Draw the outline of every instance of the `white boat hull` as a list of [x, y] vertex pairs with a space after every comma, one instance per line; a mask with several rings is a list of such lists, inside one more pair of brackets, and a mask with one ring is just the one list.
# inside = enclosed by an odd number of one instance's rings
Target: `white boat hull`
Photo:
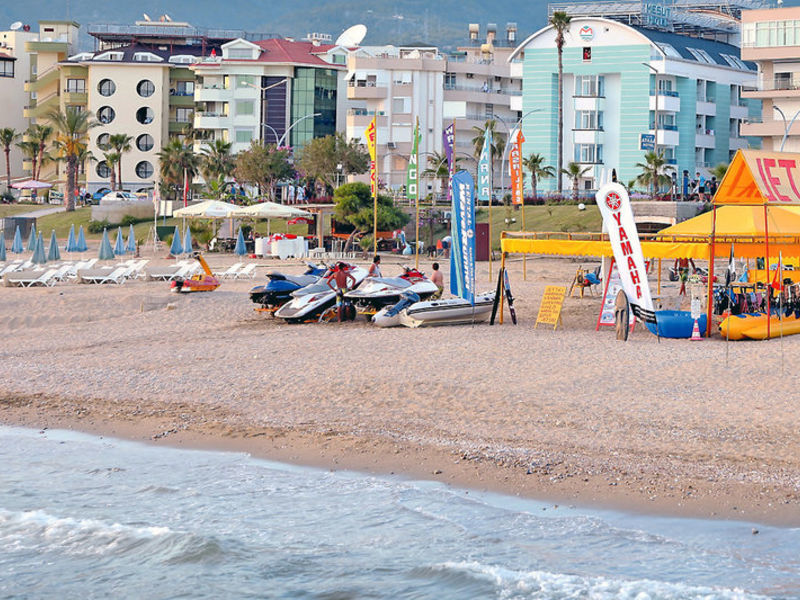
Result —
[[458, 298], [417, 302], [399, 311], [392, 311], [392, 307], [388, 307], [378, 312], [373, 319], [374, 324], [380, 327], [391, 327], [398, 326], [415, 327], [445, 325], [468, 324], [486, 321], [490, 316], [494, 300], [494, 293], [477, 295], [474, 307], [468, 301]]

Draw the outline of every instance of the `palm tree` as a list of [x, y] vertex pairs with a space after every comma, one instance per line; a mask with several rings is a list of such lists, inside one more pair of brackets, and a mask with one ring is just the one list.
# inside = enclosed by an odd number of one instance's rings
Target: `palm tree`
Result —
[[[441, 183], [441, 188], [442, 190], [446, 189], [449, 172], [447, 161], [446, 154], [437, 152], [433, 152], [427, 156], [427, 161], [430, 166], [422, 172], [422, 177], [427, 176], [439, 179]], [[454, 158], [456, 166], [463, 158], [456, 156]]]
[[123, 186], [122, 171], [121, 167], [122, 163], [121, 160], [124, 153], [131, 151], [132, 148], [131, 143], [133, 141], [133, 137], [123, 133], [119, 134], [113, 134], [109, 136], [108, 144], [115, 152], [119, 154], [119, 159], [117, 165], [117, 170], [118, 174], [117, 179], [117, 187], [121, 190]]
[[573, 194], [573, 201], [577, 201], [579, 194], [579, 181], [591, 168], [590, 166], [582, 167], [579, 163], [573, 162], [569, 162], [566, 169], [562, 169], [561, 173], [568, 176], [572, 180]]
[[634, 165], [643, 171], [637, 176], [636, 181], [644, 185], [649, 185], [651, 189], [651, 199], [655, 199], [656, 194], [661, 185], [671, 183], [671, 177], [664, 172], [674, 169], [673, 167], [667, 164], [666, 160], [661, 152], [650, 151], [645, 154], [645, 162]]
[[531, 181], [532, 195], [534, 199], [537, 197], [537, 183], [539, 179], [554, 177], [555, 173], [554, 167], [544, 164], [546, 158], [539, 153], [534, 153], [523, 159], [523, 165], [531, 174]]
[[30, 127], [27, 133], [31, 143], [35, 144], [37, 151], [32, 177], [33, 179], [38, 180], [41, 174], [41, 169], [46, 158], [45, 151], [47, 144], [53, 133], [53, 128], [48, 125], [39, 125], [37, 124]]
[[201, 151], [200, 162], [200, 169], [204, 179], [210, 184], [213, 180], [220, 180], [224, 181], [227, 177], [231, 176], [235, 167], [234, 159], [230, 153], [233, 144], [220, 139], [216, 139], [211, 144], [207, 144]]
[[170, 187], [176, 191], [181, 189], [185, 178], [191, 179], [198, 173], [199, 157], [194, 154], [192, 146], [177, 138], [169, 141], [157, 155], [159, 159], [160, 185], [169, 189]]
[[119, 163], [122, 155], [118, 152], [112, 151], [110, 152], [104, 152], [103, 155], [105, 161], [110, 171], [109, 175], [110, 179], [109, 185], [112, 190], [116, 190], [117, 178], [117, 173], [115, 169]]
[[54, 127], [56, 134], [54, 144], [57, 155], [66, 162], [66, 169], [67, 181], [65, 193], [65, 203], [67, 211], [74, 211], [75, 207], [74, 202], [78, 171], [87, 154], [88, 130], [98, 125], [90, 111], [80, 111], [68, 106], [63, 111], [55, 109], [47, 117]]
[[6, 160], [7, 180], [7, 187], [10, 191], [11, 184], [10, 155], [11, 148], [16, 142], [19, 139], [20, 135], [14, 128], [0, 128], [0, 145], [2, 145]]
[[[550, 23], [556, 31], [556, 43], [558, 59], [558, 110], [557, 163], [556, 171], [560, 174], [564, 171], [562, 167], [563, 163], [563, 50], [565, 43], [564, 33], [569, 27], [571, 17], [565, 12], [556, 10], [550, 18]], [[562, 180], [559, 174], [557, 181], [557, 191], [560, 196], [563, 190]]]

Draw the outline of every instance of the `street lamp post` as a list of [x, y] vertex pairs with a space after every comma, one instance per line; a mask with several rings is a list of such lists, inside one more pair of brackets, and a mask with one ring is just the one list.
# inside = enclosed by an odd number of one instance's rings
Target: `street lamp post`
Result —
[[305, 115], [294, 120], [281, 137], [277, 143], [277, 147], [282, 147], [283, 144], [287, 136], [294, 127], [301, 122], [307, 119], [316, 117], [321, 116], [322, 113], [314, 113]]
[[272, 131], [273, 134], [277, 143], [280, 137], [275, 129], [271, 126], [266, 123], [262, 123], [262, 128], [267, 128]]
[[785, 131], [783, 136], [779, 150], [781, 152], [783, 151], [785, 143], [788, 137], [791, 128], [794, 122], [800, 114], [800, 109], [796, 112], [788, 123], [785, 115], [783, 111], [778, 107], [773, 105], [773, 109], [779, 113], [783, 120], [784, 124]]
[[[247, 81], [241, 81], [239, 86], [248, 87], [255, 89], [260, 90], [262, 94], [261, 98], [262, 102], [266, 102], [266, 97], [264, 96], [264, 92], [275, 87], [282, 85], [288, 82], [290, 78], [284, 78], [284, 79], [266, 86], [262, 87]], [[273, 131], [276, 141], [280, 138], [279, 137], [275, 129], [266, 123], [262, 123], [262, 128], [266, 127]]]

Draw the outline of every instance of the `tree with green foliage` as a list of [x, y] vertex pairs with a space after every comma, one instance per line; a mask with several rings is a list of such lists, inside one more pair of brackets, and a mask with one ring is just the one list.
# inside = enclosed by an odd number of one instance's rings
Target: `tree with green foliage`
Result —
[[116, 166], [119, 164], [121, 156], [119, 152], [111, 151], [103, 153], [104, 160], [109, 169], [109, 174], [110, 180], [109, 182], [111, 190], [116, 190], [117, 178]]
[[565, 11], [555, 11], [551, 16], [548, 23], [554, 28], [556, 35], [555, 42], [557, 50], [558, 66], [557, 89], [558, 119], [557, 126], [557, 158], [556, 173], [558, 174], [557, 181], [557, 189], [559, 196], [563, 193], [562, 177], [559, 175], [564, 172], [563, 165], [563, 131], [564, 125], [563, 106], [564, 102], [563, 95], [563, 49], [565, 45], [565, 33], [569, 28], [571, 18]]
[[473, 126], [473, 131], [475, 135], [472, 140], [473, 148], [475, 157], [479, 160], [483, 149], [486, 131], [491, 131], [493, 143], [491, 149], [491, 158], [492, 164], [496, 156], [502, 156], [505, 146], [505, 139], [502, 134], [496, 131], [497, 120], [493, 119], [489, 119], [485, 123], [483, 127]]
[[671, 184], [671, 177], [666, 172], [674, 169], [672, 166], [668, 165], [663, 153], [659, 152], [650, 151], [645, 153], [645, 162], [634, 165], [642, 170], [636, 179], [637, 183], [649, 186], [651, 190], [651, 199], [654, 200], [661, 186]]
[[[449, 177], [449, 170], [445, 153], [433, 152], [427, 156], [427, 160], [429, 167], [422, 172], [422, 177], [431, 177], [440, 180], [440, 190], [443, 194], [447, 188], [447, 184]], [[456, 172], [463, 157], [456, 156], [455, 160]]]
[[534, 153], [523, 159], [523, 166], [531, 173], [531, 181], [532, 195], [535, 199], [537, 196], [537, 184], [539, 179], [549, 178], [555, 176], [555, 171], [553, 167], [545, 164], [545, 157], [538, 153]]
[[117, 185], [120, 190], [123, 188], [122, 168], [122, 157], [126, 152], [130, 152], [132, 148], [131, 144], [133, 140], [132, 136], [122, 133], [120, 134], [113, 134], [109, 136], [108, 144], [119, 156], [117, 163]]
[[710, 169], [710, 175], [716, 177], [718, 182], [721, 182], [727, 172], [729, 167], [729, 163], [721, 163], [716, 165]]
[[356, 175], [367, 172], [369, 165], [369, 155], [365, 146], [357, 140], [352, 140], [348, 142], [343, 134], [337, 132], [336, 134], [310, 140], [302, 149], [299, 165], [301, 170], [316, 181], [332, 186], [339, 182], [338, 176]]
[[591, 170], [590, 166], [583, 167], [579, 163], [573, 162], [569, 162], [566, 169], [562, 169], [561, 173], [568, 176], [572, 180], [573, 194], [573, 200], [577, 202], [579, 195], [579, 182], [581, 177]]
[[11, 187], [10, 153], [11, 148], [16, 142], [20, 138], [20, 134], [13, 128], [0, 128], [0, 146], [2, 146], [5, 157], [6, 165], [7, 187], [9, 191]]
[[295, 178], [295, 169], [289, 161], [290, 151], [284, 148], [279, 149], [273, 144], [261, 145], [257, 140], [253, 140], [249, 149], [241, 152], [236, 157], [234, 173], [237, 179], [242, 182], [258, 186], [260, 194], [266, 193], [269, 199], [274, 201], [275, 195], [275, 187], [278, 181]]
[[[352, 225], [355, 229], [346, 243], [345, 250], [349, 249], [354, 239], [359, 236], [362, 238], [362, 248], [368, 248], [372, 246], [372, 237], [363, 235], [373, 230], [373, 216], [374, 202], [369, 185], [361, 182], [343, 184], [334, 191], [334, 218], [338, 221]], [[406, 225], [410, 219], [409, 215], [395, 206], [393, 200], [390, 196], [378, 194], [377, 227], [378, 231], [394, 231]]]
[[[30, 139], [15, 143], [22, 153], [25, 160], [29, 160], [31, 163], [31, 179], [36, 179], [36, 174], [38, 162], [38, 150], [39, 146], [38, 143]], [[30, 135], [28, 130], [25, 135]]]
[[47, 145], [54, 132], [52, 127], [48, 125], [41, 125], [37, 124], [31, 126], [28, 130], [27, 134], [31, 143], [36, 147], [36, 155], [34, 165], [34, 171], [32, 174], [32, 179], [39, 180], [44, 162], [50, 158], [46, 153]]
[[235, 166], [235, 160], [231, 153], [232, 143], [219, 139], [215, 139], [212, 143], [208, 143], [201, 149], [200, 166], [201, 173], [209, 186], [212, 181], [224, 180], [228, 177], [232, 176]]
[[75, 210], [75, 193], [77, 186], [77, 177], [79, 168], [89, 153], [87, 147], [89, 129], [98, 125], [90, 111], [80, 111], [68, 106], [62, 111], [58, 109], [52, 111], [48, 116], [49, 120], [53, 125], [56, 135], [54, 143], [57, 156], [65, 161], [67, 181], [64, 198], [66, 208], [68, 212]]
[[190, 181], [198, 173], [199, 160], [198, 156], [194, 154], [191, 142], [175, 138], [168, 142], [157, 155], [159, 159], [160, 187], [170, 193], [173, 199], [178, 197], [178, 192], [183, 188], [185, 177]]

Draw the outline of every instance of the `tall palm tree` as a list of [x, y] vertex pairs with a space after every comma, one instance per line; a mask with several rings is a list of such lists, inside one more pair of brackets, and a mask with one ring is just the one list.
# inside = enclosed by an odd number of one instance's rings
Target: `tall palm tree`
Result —
[[531, 173], [531, 179], [532, 195], [534, 199], [537, 197], [537, 183], [539, 179], [554, 177], [556, 172], [553, 167], [545, 164], [545, 157], [538, 153], [534, 153], [523, 159], [523, 166]]
[[210, 144], [207, 143], [201, 150], [200, 163], [200, 169], [204, 179], [209, 183], [214, 180], [223, 180], [232, 175], [235, 167], [235, 162], [230, 152], [233, 144], [220, 139], [216, 139]]
[[[433, 152], [427, 156], [427, 161], [430, 166], [421, 173], [423, 177], [427, 176], [435, 178], [440, 180], [441, 185], [440, 189], [442, 190], [446, 189], [449, 173], [446, 155], [444, 152]], [[462, 157], [455, 156], [454, 158], [456, 166], [462, 159]]]
[[56, 133], [54, 144], [57, 155], [66, 162], [67, 183], [65, 193], [65, 203], [67, 211], [74, 211], [75, 207], [74, 202], [78, 171], [87, 154], [88, 130], [98, 125], [90, 111], [80, 111], [68, 106], [62, 111], [58, 109], [54, 110], [47, 117], [52, 124]]
[[649, 185], [651, 189], [651, 199], [655, 199], [656, 194], [662, 185], [671, 183], [671, 177], [666, 172], [675, 169], [669, 165], [661, 152], [650, 151], [645, 154], [645, 162], [634, 165], [643, 171], [637, 176], [636, 181], [644, 185]]
[[34, 164], [34, 170], [32, 178], [38, 180], [41, 174], [41, 169], [46, 158], [45, 151], [48, 143], [54, 132], [52, 127], [48, 125], [40, 125], [36, 124], [31, 126], [28, 131], [29, 141], [37, 146], [37, 155]]
[[194, 154], [192, 145], [184, 140], [176, 138], [170, 140], [157, 155], [159, 159], [160, 185], [168, 189], [172, 188], [176, 192], [181, 189], [185, 177], [190, 181], [198, 173], [199, 160], [198, 156]]
[[121, 190], [123, 186], [122, 171], [122, 157], [126, 152], [130, 152], [132, 148], [131, 143], [133, 141], [133, 137], [123, 133], [119, 134], [113, 134], [109, 136], [108, 144], [115, 152], [119, 154], [119, 159], [117, 165], [117, 187]]
[[116, 190], [117, 178], [116, 166], [119, 164], [121, 156], [119, 152], [111, 151], [103, 153], [104, 160], [109, 168], [110, 172], [109, 175], [110, 179], [109, 184], [112, 190]]
[[10, 155], [11, 148], [16, 142], [20, 138], [20, 134], [13, 128], [0, 128], [0, 144], [2, 147], [5, 154], [7, 177], [7, 187], [10, 191], [11, 184]]
[[583, 167], [579, 163], [573, 162], [569, 162], [566, 169], [562, 169], [561, 173], [568, 176], [572, 180], [573, 196], [573, 200], [577, 202], [579, 194], [579, 181], [587, 172], [591, 170], [590, 166]]
[[560, 175], [563, 171], [563, 93], [563, 50], [565, 43], [564, 33], [568, 30], [571, 18], [566, 12], [560, 11], [555, 11], [550, 18], [549, 22], [556, 31], [556, 42], [558, 61], [558, 109], [557, 160], [556, 170], [559, 175], [557, 179], [557, 190], [560, 196], [563, 190], [562, 179]]
[[[31, 179], [35, 179], [37, 169], [38, 151], [38, 144], [30, 139], [26, 141], [21, 141], [16, 144], [23, 154], [24, 158], [31, 161]], [[27, 130], [25, 135], [29, 135], [31, 130]]]

